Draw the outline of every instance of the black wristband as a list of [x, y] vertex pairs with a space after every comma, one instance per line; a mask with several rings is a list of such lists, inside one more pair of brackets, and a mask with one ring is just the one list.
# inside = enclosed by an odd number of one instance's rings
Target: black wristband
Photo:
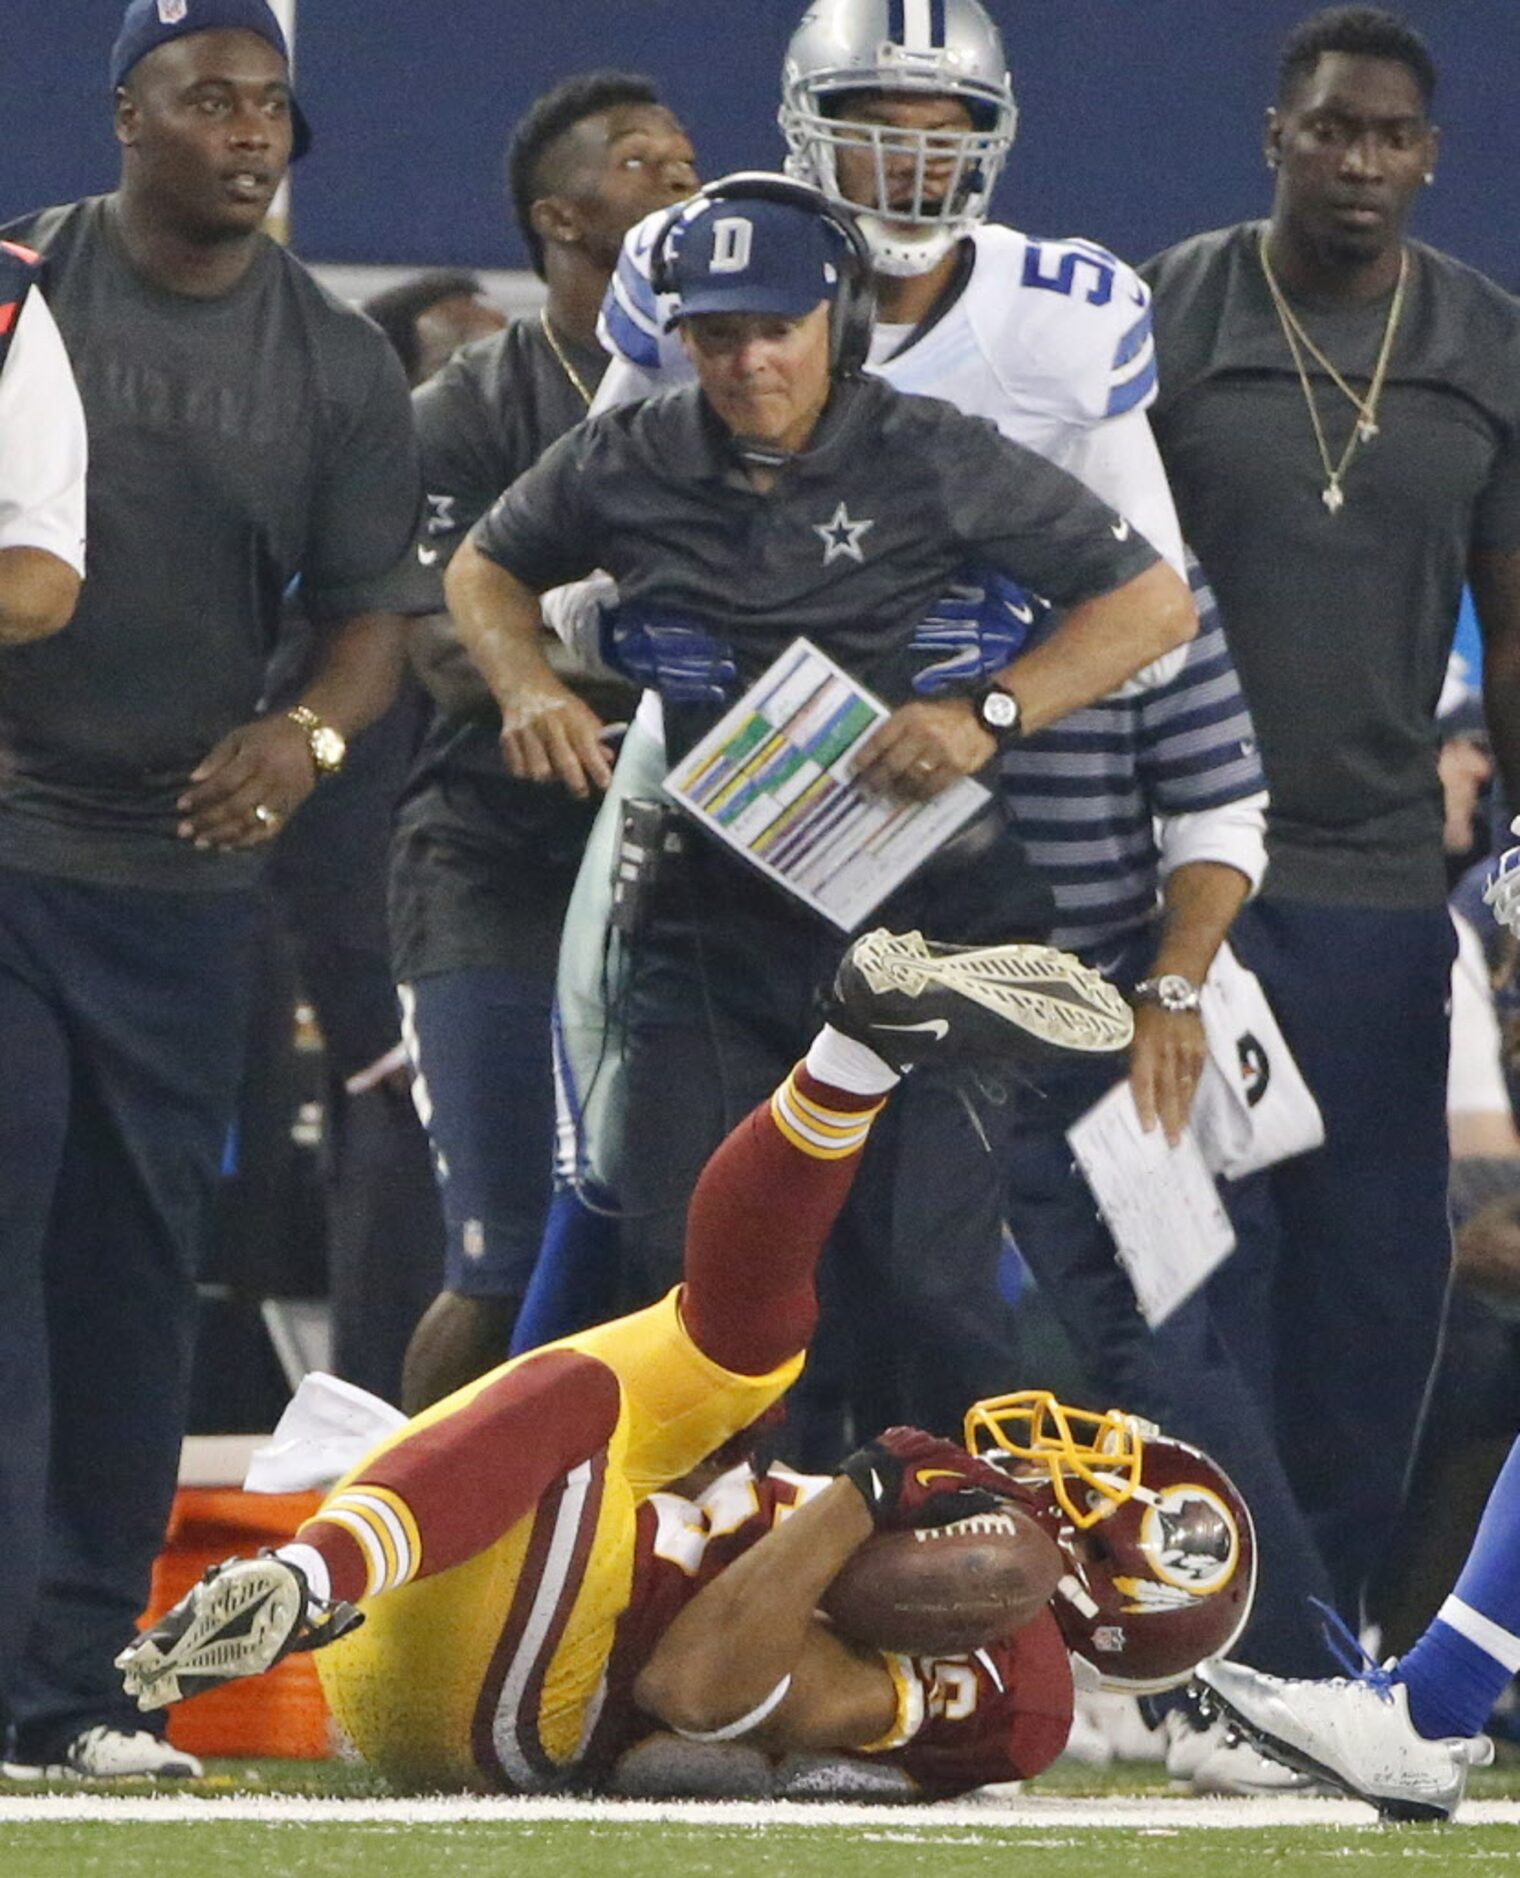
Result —
[[1014, 744], [1022, 739], [1022, 713], [1017, 700], [1011, 692], [996, 683], [986, 683], [971, 692], [969, 698], [980, 726], [995, 738], [1000, 748]]

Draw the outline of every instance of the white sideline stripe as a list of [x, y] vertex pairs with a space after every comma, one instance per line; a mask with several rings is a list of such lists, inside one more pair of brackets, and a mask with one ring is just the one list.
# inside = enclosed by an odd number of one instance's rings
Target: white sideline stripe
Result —
[[[1131, 1829], [1152, 1830], [1362, 1826], [1382, 1834], [1369, 1806], [1351, 1800], [1284, 1796], [1243, 1799], [1195, 1798], [971, 1799], [931, 1806], [862, 1805], [831, 1802], [790, 1803], [610, 1800], [469, 1796], [405, 1800], [316, 1798], [303, 1796], [147, 1797], [57, 1793], [23, 1798], [0, 1797], [0, 1826], [67, 1821], [110, 1823], [239, 1821], [257, 1823], [419, 1824], [461, 1822], [533, 1823], [559, 1821], [597, 1821], [604, 1825], [648, 1823], [741, 1827], [784, 1825], [788, 1827], [967, 1829]], [[1464, 1802], [1454, 1825], [1520, 1825], [1520, 1800]]]

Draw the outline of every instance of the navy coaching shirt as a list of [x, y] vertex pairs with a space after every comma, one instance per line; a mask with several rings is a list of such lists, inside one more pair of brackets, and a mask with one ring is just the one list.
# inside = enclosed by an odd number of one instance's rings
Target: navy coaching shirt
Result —
[[[914, 650], [915, 629], [961, 569], [990, 566], [1062, 607], [1119, 587], [1157, 562], [1158, 554], [1121, 517], [1067, 473], [943, 401], [900, 393], [879, 379], [849, 379], [836, 388], [809, 449], [785, 465], [773, 490], [761, 494], [749, 483], [727, 432], [695, 386], [595, 417], [561, 439], [505, 493], [472, 532], [477, 547], [537, 592], [604, 568], [616, 578], [625, 613], [689, 622], [692, 660], [715, 676], [699, 698], [662, 684], [671, 756], [678, 756], [799, 635], [810, 639], [891, 706], [911, 697], [913, 672], [932, 655]], [[710, 638], [706, 653], [696, 642], [698, 628]]]

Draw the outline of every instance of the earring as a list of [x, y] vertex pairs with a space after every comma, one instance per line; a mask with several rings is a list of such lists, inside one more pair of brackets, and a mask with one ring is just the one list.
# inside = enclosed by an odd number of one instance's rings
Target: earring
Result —
[[1423, 176], [1423, 181], [1425, 185], [1433, 185], [1435, 179], [1435, 175], [1433, 171], [1426, 171]]

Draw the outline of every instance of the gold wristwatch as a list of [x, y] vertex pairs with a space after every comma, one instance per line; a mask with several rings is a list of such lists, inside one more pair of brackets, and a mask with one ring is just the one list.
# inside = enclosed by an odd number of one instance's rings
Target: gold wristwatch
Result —
[[313, 762], [320, 776], [334, 774], [342, 768], [347, 752], [346, 740], [343, 735], [308, 706], [298, 705], [285, 712], [288, 719], [298, 725], [304, 732]]

